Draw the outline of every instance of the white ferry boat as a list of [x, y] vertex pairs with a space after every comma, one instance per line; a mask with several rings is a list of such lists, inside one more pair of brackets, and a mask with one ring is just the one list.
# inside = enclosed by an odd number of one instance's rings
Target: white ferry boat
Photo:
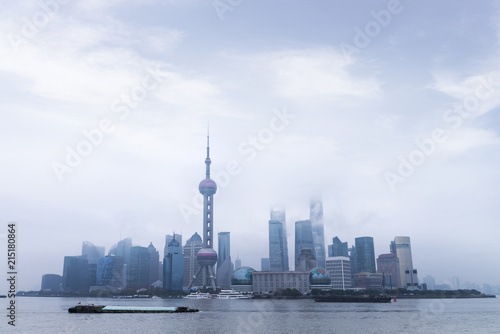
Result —
[[211, 299], [213, 298], [211, 294], [209, 293], [203, 293], [198, 291], [196, 292], [190, 293], [189, 295], [185, 296], [183, 296], [183, 298], [188, 299]]
[[242, 294], [241, 292], [237, 292], [233, 290], [221, 290], [219, 294], [214, 295], [214, 298], [217, 299], [251, 299], [253, 296], [249, 294]]

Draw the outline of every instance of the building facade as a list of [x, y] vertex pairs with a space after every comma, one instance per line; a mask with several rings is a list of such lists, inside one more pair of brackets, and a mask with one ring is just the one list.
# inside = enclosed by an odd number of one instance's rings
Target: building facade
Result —
[[288, 259], [287, 248], [285, 244], [286, 240], [284, 236], [285, 230], [282, 222], [275, 220], [269, 220], [269, 253], [270, 271], [288, 271]]
[[282, 239], [281, 243], [283, 248], [282, 250], [283, 260], [282, 259], [283, 265], [283, 271], [289, 271], [289, 257], [287, 237], [286, 214], [284, 209], [280, 208], [273, 208], [270, 212], [270, 221], [277, 221], [281, 222], [282, 226]]
[[231, 276], [233, 272], [233, 265], [231, 261], [230, 250], [230, 232], [218, 232], [218, 250], [217, 273], [217, 282], [218, 286], [222, 289], [229, 289], [231, 284]]
[[292, 272], [260, 272], [254, 271], [252, 274], [253, 293], [272, 293], [282, 289], [296, 289], [304, 295], [310, 291], [309, 272], [300, 272], [296, 271]]
[[326, 255], [325, 248], [324, 228], [323, 215], [323, 207], [321, 199], [317, 198], [310, 201], [310, 219], [312, 231], [313, 243], [313, 250], [316, 261], [318, 266], [324, 268]]
[[390, 253], [391, 254], [381, 254], [377, 259], [377, 272], [383, 274], [383, 284], [385, 288], [390, 289], [400, 288], [401, 279], [400, 278], [399, 260], [394, 254]]
[[160, 276], [159, 274], [160, 270], [160, 258], [159, 253], [153, 245], [151, 241], [148, 247], [148, 251], [150, 255], [150, 271], [149, 284], [152, 284], [159, 280]]
[[309, 271], [316, 267], [317, 263], [314, 255], [312, 250], [308, 248], [303, 248], [299, 256], [295, 265], [296, 272], [297, 271]]
[[134, 246], [130, 248], [130, 264], [127, 269], [127, 288], [139, 289], [142, 288], [149, 288], [150, 284], [150, 267], [151, 269], [150, 254], [148, 248], [139, 246]]
[[[309, 220], [303, 220], [295, 222], [295, 249], [294, 264], [296, 265], [303, 248], [304, 249], [311, 249], [314, 253], [314, 248], [312, 228], [311, 221]], [[300, 271], [296, 266], [295, 271]]]
[[46, 274], [42, 276], [41, 289], [41, 291], [56, 292], [60, 291], [62, 288], [62, 281], [63, 277], [61, 275], [53, 274]]
[[341, 289], [343, 290], [352, 288], [352, 281], [350, 263], [350, 259], [345, 256], [339, 256], [335, 257], [328, 257], [326, 260], [326, 270], [330, 273], [332, 289]]
[[168, 291], [177, 290], [179, 291], [183, 289], [184, 273], [184, 256], [183, 256], [180, 243], [174, 237], [168, 245], [167, 249], [167, 253], [164, 258], [163, 267], [163, 289]]
[[90, 288], [89, 265], [86, 256], [65, 256], [64, 259], [63, 271], [62, 288], [63, 292], [73, 292], [88, 293]]
[[337, 236], [332, 239], [332, 244], [328, 246], [328, 256], [331, 257], [343, 256], [345, 257], [349, 256], [348, 253], [348, 243], [346, 242], [341, 242], [341, 241]]
[[375, 256], [374, 246], [374, 242], [372, 237], [359, 237], [355, 238], [355, 242], [357, 262], [357, 273], [365, 272], [372, 273], [376, 273]]
[[382, 290], [383, 288], [383, 274], [378, 273], [374, 273], [363, 272], [356, 274], [354, 276], [355, 283], [357, 288], [361, 288], [369, 290]]
[[[199, 268], [199, 264], [197, 260], [197, 255], [199, 251], [203, 248], [202, 240], [199, 234], [195, 232], [186, 242], [185, 246], [183, 247], [184, 265], [184, 278], [183, 287], [186, 288], [189, 286], [190, 282]], [[201, 286], [202, 282], [200, 277], [198, 277], [193, 284], [195, 286]]]
[[103, 287], [107, 287], [111, 290], [125, 288], [126, 285], [125, 260], [123, 257], [117, 256], [108, 256], [100, 258], [97, 265], [96, 278], [96, 286]]
[[401, 287], [407, 287], [408, 283], [412, 284], [411, 277], [409, 277], [411, 281], [407, 281], [406, 270], [412, 271], [414, 269], [413, 267], [411, 249], [410, 237], [404, 236], [396, 236], [391, 244], [391, 253], [395, 255], [399, 259]]
[[268, 258], [261, 258], [261, 271], [270, 271], [270, 259]]

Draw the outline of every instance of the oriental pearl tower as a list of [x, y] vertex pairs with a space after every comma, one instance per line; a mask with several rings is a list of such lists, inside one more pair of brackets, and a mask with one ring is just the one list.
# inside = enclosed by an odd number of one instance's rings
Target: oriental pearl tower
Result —
[[209, 155], [209, 136], [207, 133], [207, 156], [205, 160], [206, 168], [206, 178], [199, 183], [199, 192], [204, 196], [203, 207], [203, 247], [197, 254], [197, 260], [200, 266], [199, 268], [191, 280], [188, 289], [190, 289], [201, 271], [202, 277], [202, 286], [206, 288], [209, 283], [213, 290], [216, 290], [215, 278], [213, 268], [217, 261], [217, 254], [213, 249], [213, 196], [217, 190], [217, 185], [210, 177], [210, 167], [211, 161]]

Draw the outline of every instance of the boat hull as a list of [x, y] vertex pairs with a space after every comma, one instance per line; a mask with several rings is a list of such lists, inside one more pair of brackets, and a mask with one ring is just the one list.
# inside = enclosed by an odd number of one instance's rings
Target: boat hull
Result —
[[390, 303], [392, 298], [384, 296], [320, 296], [313, 299], [317, 302], [346, 302], [353, 303], [351, 302], [360, 303]]
[[78, 305], [68, 309], [68, 313], [185, 313], [198, 312], [198, 309], [192, 309], [185, 307], [136, 307], [114, 306], [92, 305]]

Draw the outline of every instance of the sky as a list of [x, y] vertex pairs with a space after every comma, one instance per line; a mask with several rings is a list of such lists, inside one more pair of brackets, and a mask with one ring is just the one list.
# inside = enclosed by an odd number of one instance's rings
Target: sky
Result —
[[[456, 275], [463, 282], [500, 285], [499, 243], [500, 185], [500, 7], [496, 1], [368, 1], [200, 0], [94, 1], [44, 0], [0, 3], [0, 210], [1, 214], [0, 243], [5, 251], [10, 221], [16, 223], [18, 290], [39, 290], [43, 273], [63, 274], [63, 256], [80, 255], [84, 240], [109, 249], [122, 238], [131, 237], [134, 245], [148, 246], [151, 241], [163, 257], [165, 234], [182, 233], [184, 243], [195, 231], [202, 235], [202, 198], [197, 185], [204, 178], [207, 128], [209, 123], [212, 177], [219, 186], [214, 199], [214, 231], [231, 233], [231, 257], [260, 271], [260, 258], [268, 257], [268, 224], [270, 208], [280, 205], [286, 209], [289, 257], [293, 258], [295, 221], [309, 218], [309, 199], [320, 195], [323, 201], [326, 245], [336, 236], [352, 245], [356, 237], [373, 236], [376, 255], [388, 253], [390, 241], [396, 236], [411, 237], [414, 268], [419, 270], [419, 279], [432, 274], [438, 283], [447, 283]], [[2, 268], [6, 271], [7, 255], [4, 251]]]

